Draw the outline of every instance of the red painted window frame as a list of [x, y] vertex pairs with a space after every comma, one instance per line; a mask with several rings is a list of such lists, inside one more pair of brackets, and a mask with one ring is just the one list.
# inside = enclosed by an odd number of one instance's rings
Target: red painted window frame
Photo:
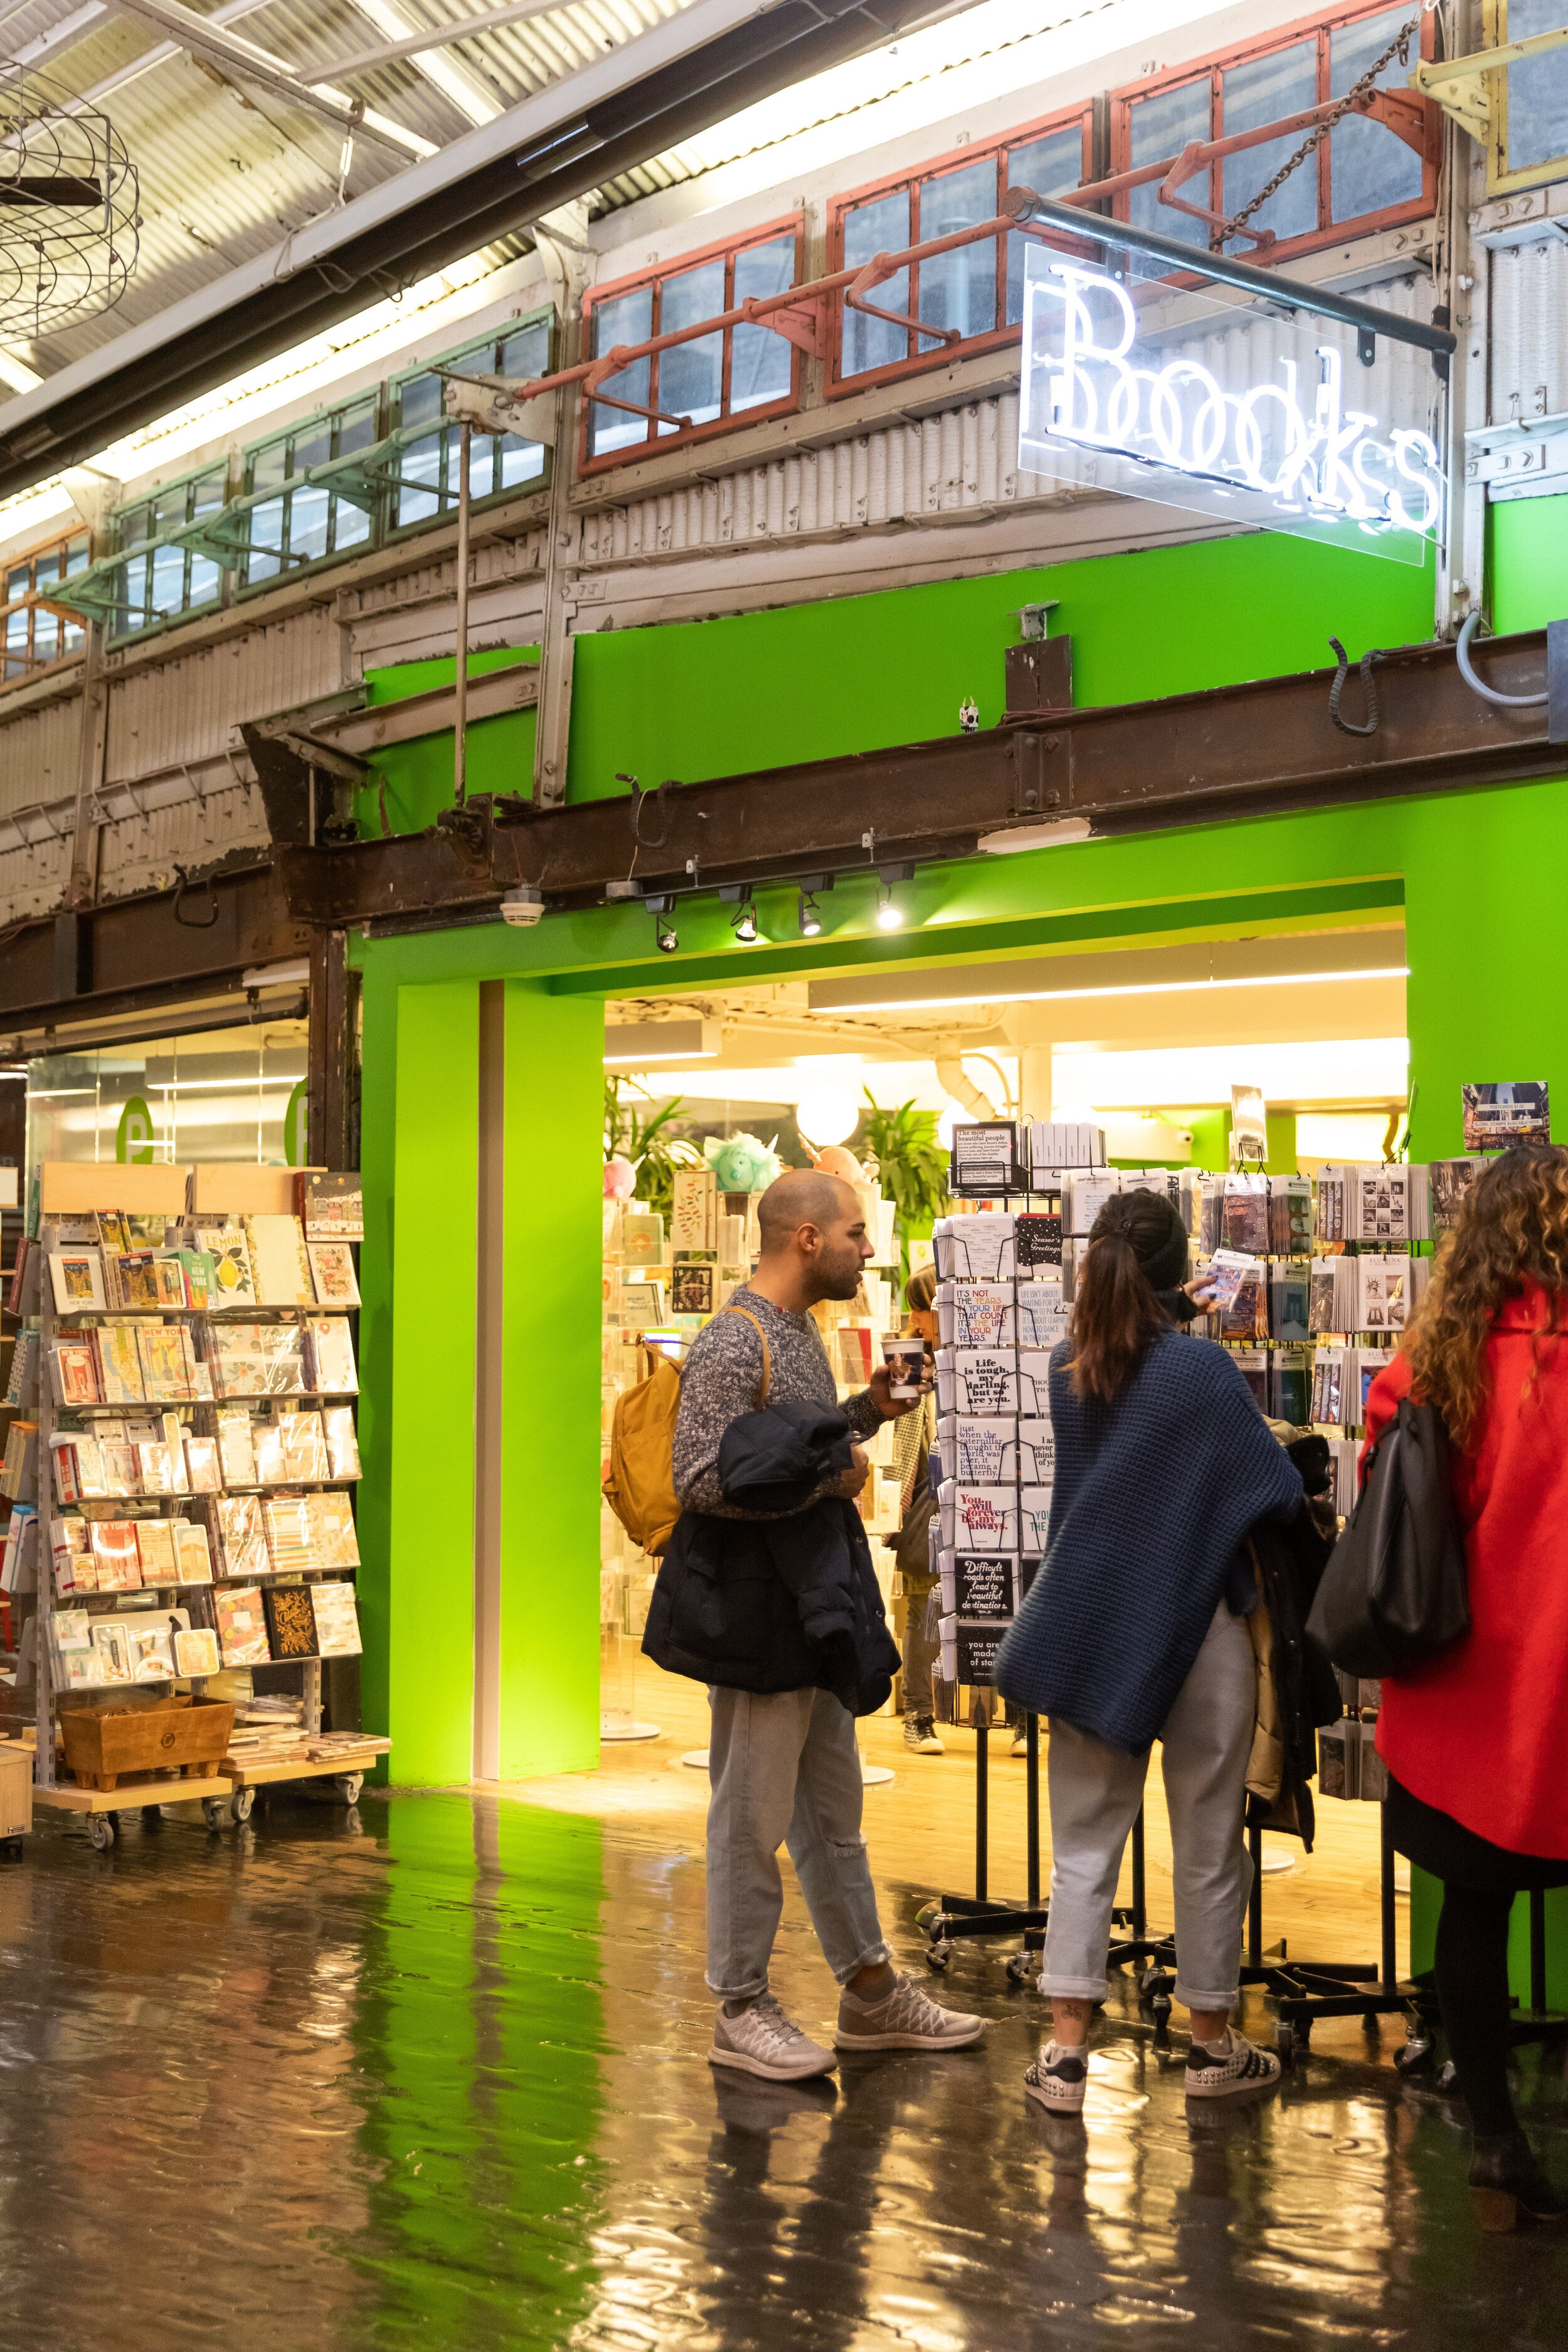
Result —
[[[58, 623], [61, 637], [68, 627], [77, 630], [82, 643], [43, 661], [36, 657], [31, 651], [36, 638], [37, 606], [28, 608], [28, 653], [22, 669], [14, 676], [5, 675], [5, 664], [9, 657], [5, 646], [5, 617], [15, 606], [0, 601], [0, 693], [14, 690], [80, 657], [87, 641], [85, 622]], [[31, 569], [34, 593], [47, 594], [54, 583], [47, 580], [39, 590], [37, 569], [38, 562], [52, 557], [62, 559], [74, 542], [86, 541], [90, 562], [91, 545], [86, 524], [79, 522], [73, 529], [14, 553], [0, 562], [0, 589], [10, 572], [26, 565]], [[62, 585], [67, 575], [57, 572], [56, 581]]]
[[[914, 167], [908, 167], [829, 200], [827, 268], [829, 274], [844, 269], [845, 221], [847, 214], [865, 203], [918, 186], [986, 158], [1000, 159], [1011, 149], [1079, 123], [1082, 140], [1080, 182], [1094, 176], [1092, 99], [1011, 128], [996, 137], [960, 146]], [[1003, 325], [986, 333], [847, 376], [842, 373], [844, 305], [835, 299], [826, 398], [837, 398], [951, 363], [952, 359], [980, 354], [1020, 341], [1021, 325]], [[997, 316], [1004, 312], [1006, 275], [1003, 238], [997, 238]], [[919, 265], [911, 272], [909, 300], [911, 316], [919, 311]], [[885, 290], [874, 298], [889, 308]]]
[[[1153, 95], [1206, 79], [1210, 84], [1209, 139], [1223, 137], [1223, 75], [1227, 68], [1300, 45], [1308, 37], [1316, 35], [1318, 103], [1329, 100], [1330, 35], [1347, 26], [1384, 12], [1390, 0], [1357, 0], [1357, 4], [1303, 17], [1271, 32], [1143, 78], [1110, 92], [1111, 177], [1131, 169], [1131, 121], [1137, 104]], [[1437, 203], [1439, 165], [1429, 158], [1423, 161], [1423, 184], [1420, 197], [1336, 223], [1331, 220], [1331, 139], [1323, 141], [1316, 157], [1319, 227], [1305, 236], [1281, 241], [1268, 249], [1266, 266], [1434, 215]], [[1423, 17], [1417, 54], [1428, 60], [1436, 56], [1436, 15]], [[1209, 208], [1219, 210], [1223, 164], [1210, 163], [1207, 184]], [[1131, 219], [1131, 192], [1124, 192], [1114, 200], [1115, 217]], [[1205, 184], [1200, 176], [1186, 184], [1181, 193], [1202, 204]], [[1244, 240], [1235, 240], [1239, 257], [1250, 257], [1254, 249]]]
[[[661, 434], [651, 418], [644, 440], [595, 457], [589, 448], [590, 397], [580, 404], [576, 457], [578, 478], [593, 477], [795, 411], [801, 402], [804, 353], [793, 344], [789, 394], [733, 415], [728, 411], [732, 346], [727, 331], [722, 364], [721, 413], [718, 417], [679, 432]], [[718, 240], [590, 289], [584, 296], [584, 337], [585, 352], [592, 352], [594, 314], [602, 303], [652, 286], [655, 289], [650, 337], [659, 334], [661, 283], [722, 257], [726, 263], [726, 310], [731, 306], [734, 257], [793, 233], [796, 244], [793, 283], [801, 283], [805, 268], [805, 218], [803, 211], [776, 218], [744, 234]], [[658, 407], [658, 353], [651, 363], [648, 405]]]

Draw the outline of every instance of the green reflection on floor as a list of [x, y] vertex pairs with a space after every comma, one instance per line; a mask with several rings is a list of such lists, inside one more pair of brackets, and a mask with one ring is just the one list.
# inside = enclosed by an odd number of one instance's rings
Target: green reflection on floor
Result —
[[497, 1801], [401, 1795], [388, 1806], [389, 1888], [384, 1916], [367, 1937], [366, 1989], [356, 2039], [368, 2101], [363, 2141], [374, 2167], [366, 2237], [349, 2251], [381, 2293], [363, 2341], [378, 2346], [491, 2346], [519, 2352], [561, 2345], [588, 2306], [595, 2284], [587, 2237], [597, 2217], [600, 2176], [592, 2156], [603, 2101], [600, 2056], [605, 2047], [600, 1991], [601, 1832], [597, 1821]]

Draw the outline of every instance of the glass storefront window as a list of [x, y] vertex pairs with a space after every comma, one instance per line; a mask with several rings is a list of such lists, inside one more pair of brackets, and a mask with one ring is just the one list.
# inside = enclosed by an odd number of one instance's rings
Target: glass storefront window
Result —
[[290, 1101], [307, 1069], [307, 1024], [300, 1020], [272, 1022], [187, 1036], [123, 1044], [33, 1059], [27, 1066], [28, 1170], [46, 1160], [114, 1161], [128, 1106], [142, 1103], [151, 1118], [153, 1159], [164, 1162], [220, 1161], [287, 1165], [286, 1125]]

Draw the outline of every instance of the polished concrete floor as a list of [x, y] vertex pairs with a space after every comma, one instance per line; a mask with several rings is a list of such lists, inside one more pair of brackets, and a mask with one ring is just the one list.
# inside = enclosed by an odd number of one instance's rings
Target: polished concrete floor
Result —
[[[1458, 2118], [1438, 2100], [1411, 2094], [1354, 2025], [1326, 2032], [1281, 2096], [1255, 2111], [1186, 2114], [1177, 2053], [1162, 2053], [1134, 2013], [1107, 2019], [1082, 2131], [1047, 2122], [1020, 2097], [1017, 2077], [1037, 2037], [1038, 2000], [1008, 1988], [996, 1953], [962, 1954], [942, 1995], [994, 2021], [979, 2052], [847, 2062], [837, 2089], [716, 2081], [702, 2060], [710, 2010], [700, 1979], [701, 1869], [691, 1841], [641, 1821], [486, 1795], [365, 1795], [356, 1814], [281, 1800], [237, 1833], [174, 1816], [99, 1856], [59, 1820], [42, 1823], [22, 1867], [1, 1874], [0, 2352], [167, 2352], [186, 2345], [263, 2352], [579, 2347], [599, 2351], [1023, 2352], [1023, 2347], [1341, 2346], [1521, 2352], [1568, 2342], [1568, 2237], [1482, 2240], [1468, 2220]], [[793, 1895], [779, 1947], [778, 1988], [806, 2022], [827, 2021], [831, 1990]], [[1524, 2086], [1551, 2162], [1568, 2176], [1563, 2084], [1531, 2073]], [[914, 1912], [930, 1886], [883, 1879], [887, 1912], [903, 1953], [917, 1954]]]

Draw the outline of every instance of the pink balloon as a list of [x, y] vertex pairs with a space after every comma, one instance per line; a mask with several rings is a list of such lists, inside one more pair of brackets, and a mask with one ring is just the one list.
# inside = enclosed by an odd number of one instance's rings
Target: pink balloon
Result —
[[637, 1171], [623, 1155], [612, 1155], [605, 1162], [604, 1170], [604, 1197], [610, 1200], [627, 1200], [634, 1196]]

